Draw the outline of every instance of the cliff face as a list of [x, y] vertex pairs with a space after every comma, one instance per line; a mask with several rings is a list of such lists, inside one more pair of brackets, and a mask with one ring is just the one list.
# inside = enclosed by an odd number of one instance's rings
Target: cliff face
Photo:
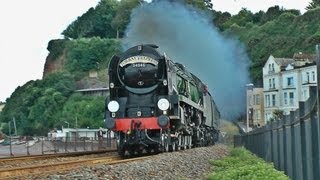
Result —
[[48, 74], [55, 72], [60, 71], [63, 69], [64, 60], [65, 56], [65, 52], [64, 51], [63, 55], [56, 59], [52, 59], [54, 58], [49, 54], [46, 59], [45, 66], [44, 64], [43, 77], [41, 78], [45, 78]]
[[41, 78], [44, 78], [49, 74], [54, 72], [61, 71], [63, 68], [66, 51], [65, 47], [68, 40], [64, 39], [55, 39], [57, 40], [53, 40], [49, 41], [47, 49], [48, 49], [49, 53], [46, 59], [45, 66], [44, 64], [43, 77]]
[[[44, 64], [43, 77], [41, 78], [44, 78], [50, 74], [55, 72], [62, 71], [68, 71], [66, 67], [65, 68], [65, 63], [67, 59], [66, 55], [68, 51], [66, 44], [70, 41], [68, 40], [56, 39], [58, 40], [51, 40], [48, 45], [49, 54], [48, 55], [46, 59], [45, 66]], [[76, 84], [76, 88], [79, 89], [103, 88], [104, 88], [108, 86], [108, 79], [105, 73], [105, 69], [100, 69], [98, 70], [91, 70], [88, 72], [86, 72], [72, 73], [76, 76], [78, 76], [74, 78], [77, 79]]]

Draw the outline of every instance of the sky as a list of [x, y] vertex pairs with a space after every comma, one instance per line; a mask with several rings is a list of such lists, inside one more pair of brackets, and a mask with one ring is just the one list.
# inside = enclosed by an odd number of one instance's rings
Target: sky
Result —
[[[14, 91], [18, 86], [22, 86], [27, 82], [31, 80], [41, 79], [46, 56], [48, 55], [47, 46], [49, 41], [53, 39], [63, 38], [61, 32], [73, 21], [84, 13], [91, 7], [95, 7], [99, 0], [11, 0], [1, 0], [0, 3], [0, 89], [0, 101], [4, 102]], [[227, 11], [233, 14], [237, 14], [243, 7], [253, 12], [257, 12], [260, 10], [266, 11], [270, 6], [278, 5], [287, 9], [298, 9], [304, 14], [305, 8], [311, 0], [222, 0], [213, 0], [213, 9], [220, 11]]]

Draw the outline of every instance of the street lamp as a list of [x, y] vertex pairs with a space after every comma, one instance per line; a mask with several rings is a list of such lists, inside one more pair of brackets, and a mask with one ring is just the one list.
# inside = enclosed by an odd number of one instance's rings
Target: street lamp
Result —
[[254, 86], [251, 82], [250, 84], [246, 84], [246, 89], [247, 87], [246, 92], [247, 97], [246, 100], [247, 98], [246, 109], [246, 128], [248, 133], [249, 131], [249, 120], [250, 112], [251, 114], [249, 107], [250, 109], [249, 105], [250, 107], [250, 98], [252, 95], [253, 94], [248, 92], [253, 90], [253, 86]]
[[69, 129], [69, 122], [65, 121], [63, 122], [66, 123], [68, 126]]

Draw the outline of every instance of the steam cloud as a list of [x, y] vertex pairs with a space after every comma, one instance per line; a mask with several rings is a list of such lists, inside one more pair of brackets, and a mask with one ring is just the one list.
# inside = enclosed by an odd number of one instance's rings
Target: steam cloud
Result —
[[123, 41], [123, 49], [140, 44], [157, 44], [160, 48], [160, 52], [165, 52], [174, 62], [178, 62], [184, 64], [188, 70], [200, 78], [204, 83], [208, 84], [209, 90], [213, 97], [221, 113], [223, 118], [231, 120], [245, 112], [245, 84], [249, 82], [248, 69], [248, 58], [242, 45], [238, 41], [222, 36], [213, 25], [208, 17], [194, 8], [188, 7], [180, 3], [164, 1], [158, 1], [151, 3], [146, 3], [135, 9], [131, 15], [131, 20], [126, 31], [126, 36]]

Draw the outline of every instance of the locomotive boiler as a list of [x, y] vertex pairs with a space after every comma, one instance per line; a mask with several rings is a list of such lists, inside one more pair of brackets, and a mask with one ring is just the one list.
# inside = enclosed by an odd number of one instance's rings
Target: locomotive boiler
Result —
[[218, 140], [220, 115], [216, 105], [206, 86], [201, 80], [191, 73], [181, 64], [175, 63], [167, 57], [159, 53], [156, 45], [139, 45], [129, 49], [123, 53], [112, 57], [108, 68], [110, 95], [106, 100], [105, 127], [115, 132], [118, 152], [121, 156], [128, 155], [134, 155], [144, 153], [173, 151], [195, 147], [212, 145]]

